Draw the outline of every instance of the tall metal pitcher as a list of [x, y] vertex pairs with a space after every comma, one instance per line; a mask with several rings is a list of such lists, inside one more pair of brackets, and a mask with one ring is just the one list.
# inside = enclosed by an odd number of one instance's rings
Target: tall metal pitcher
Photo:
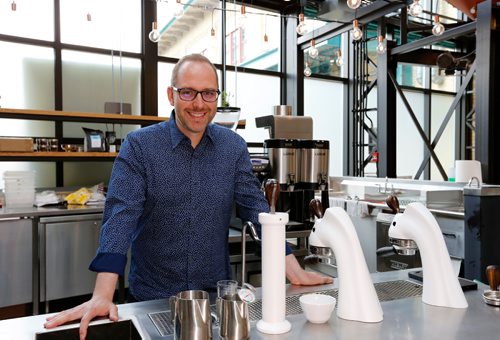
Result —
[[247, 303], [241, 300], [237, 293], [233, 295], [228, 295], [218, 298], [216, 304], [217, 311], [219, 315], [220, 329], [220, 338], [227, 340], [245, 340], [250, 338], [250, 326], [248, 306]]
[[174, 325], [174, 329], [175, 339], [186, 340], [203, 340], [212, 338], [212, 325], [209, 295], [206, 291], [196, 290], [191, 290], [187, 291], [183, 291], [174, 296], [170, 297], [170, 302], [172, 321]]

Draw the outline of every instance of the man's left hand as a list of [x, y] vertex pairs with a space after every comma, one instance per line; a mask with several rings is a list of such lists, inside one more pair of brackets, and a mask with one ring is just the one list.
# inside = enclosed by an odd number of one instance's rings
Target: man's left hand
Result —
[[333, 278], [321, 275], [317, 273], [313, 272], [306, 271], [302, 268], [293, 254], [291, 254], [286, 256], [286, 275], [291, 284], [296, 285], [311, 285], [328, 284], [333, 283]]

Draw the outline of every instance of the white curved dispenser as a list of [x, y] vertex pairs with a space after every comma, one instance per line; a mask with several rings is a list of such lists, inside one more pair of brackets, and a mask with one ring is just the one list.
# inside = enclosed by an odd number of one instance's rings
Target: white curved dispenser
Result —
[[313, 228], [309, 237], [309, 245], [316, 247], [327, 247], [332, 249], [336, 259], [339, 285], [337, 309], [337, 316], [342, 319], [372, 323], [383, 321], [383, 312], [370, 276], [358, 237], [355, 228], [345, 210], [339, 207], [327, 208], [323, 218], [317, 220]]
[[403, 252], [406, 250], [404, 245], [408, 245], [408, 240], [413, 240], [420, 251], [423, 271], [423, 290], [422, 301], [427, 304], [437, 306], [453, 308], [467, 308], [468, 305], [457, 277], [454, 272], [449, 254], [440, 228], [436, 220], [429, 210], [419, 202], [407, 204], [404, 213], [398, 213], [394, 218], [389, 229], [389, 238], [390, 242], [396, 245], [396, 250]]

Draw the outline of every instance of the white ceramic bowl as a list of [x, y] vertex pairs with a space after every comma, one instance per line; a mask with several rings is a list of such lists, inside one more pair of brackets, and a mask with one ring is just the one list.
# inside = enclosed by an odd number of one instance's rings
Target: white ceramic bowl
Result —
[[301, 307], [305, 315], [307, 320], [312, 323], [324, 323], [329, 320], [334, 309], [335, 308], [336, 300], [334, 297], [328, 295], [313, 293], [311, 294], [305, 294], [300, 297], [299, 300]]

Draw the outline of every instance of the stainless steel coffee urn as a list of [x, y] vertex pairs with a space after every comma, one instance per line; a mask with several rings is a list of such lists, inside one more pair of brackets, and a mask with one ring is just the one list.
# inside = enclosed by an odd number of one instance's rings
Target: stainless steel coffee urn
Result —
[[282, 190], [293, 191], [299, 175], [299, 161], [298, 140], [292, 139], [268, 139], [264, 141], [264, 147], [267, 151], [271, 168], [271, 177], [277, 180], [280, 184]]
[[324, 190], [328, 190], [329, 166], [329, 141], [325, 140], [299, 140], [298, 145], [300, 155], [299, 159], [300, 159], [298, 185], [300, 189]]

